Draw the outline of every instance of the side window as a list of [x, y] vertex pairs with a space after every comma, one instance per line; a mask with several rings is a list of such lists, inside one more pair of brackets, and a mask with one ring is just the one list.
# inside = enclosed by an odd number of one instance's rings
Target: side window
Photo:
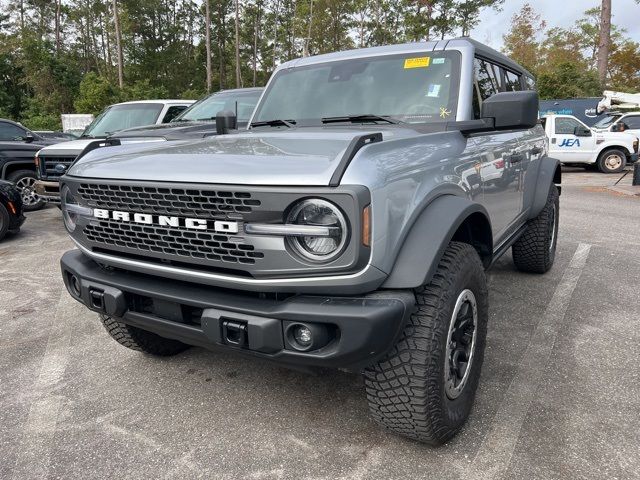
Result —
[[483, 60], [475, 58], [475, 73], [479, 96], [481, 101], [482, 101], [500, 91], [500, 83], [496, 74], [491, 64]]
[[8, 141], [22, 139], [26, 134], [25, 130], [17, 126], [10, 123], [4, 122], [0, 122], [0, 140], [4, 141]]
[[506, 70], [504, 71], [505, 75], [506, 87], [506, 91], [518, 91], [522, 90], [520, 79], [520, 76], [510, 71]]
[[629, 116], [625, 117], [622, 121], [630, 128], [628, 129], [640, 129], [640, 116]]
[[537, 91], [535, 80], [532, 78], [528, 76], [525, 76], [525, 85], [527, 90]]
[[573, 135], [575, 128], [581, 125], [578, 121], [568, 118], [556, 118], [555, 123], [555, 134], [569, 134]]
[[175, 117], [187, 108], [186, 106], [182, 105], [176, 105], [168, 108], [167, 112], [164, 117], [162, 121], [162, 123], [167, 123], [174, 119]]

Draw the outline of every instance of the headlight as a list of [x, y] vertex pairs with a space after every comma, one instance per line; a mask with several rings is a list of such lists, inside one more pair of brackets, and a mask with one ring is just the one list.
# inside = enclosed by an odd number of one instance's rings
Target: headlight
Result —
[[93, 216], [93, 209], [88, 207], [82, 206], [78, 204], [76, 199], [71, 192], [67, 185], [63, 185], [61, 192], [61, 208], [63, 215], [63, 219], [65, 226], [70, 233], [74, 231], [77, 225], [77, 220], [78, 216]]
[[64, 185], [61, 190], [61, 208], [63, 216], [63, 220], [66, 228], [70, 233], [74, 231], [76, 227], [77, 217], [77, 213], [69, 210], [68, 206], [77, 204], [76, 200], [67, 185]]
[[348, 238], [348, 227], [345, 218], [337, 206], [325, 200], [319, 199], [307, 199], [296, 204], [291, 210], [287, 219], [286, 224], [315, 227], [325, 227], [317, 229], [321, 235], [299, 235], [287, 237], [287, 241], [294, 251], [305, 259], [315, 262], [326, 263], [340, 255], [344, 249]]

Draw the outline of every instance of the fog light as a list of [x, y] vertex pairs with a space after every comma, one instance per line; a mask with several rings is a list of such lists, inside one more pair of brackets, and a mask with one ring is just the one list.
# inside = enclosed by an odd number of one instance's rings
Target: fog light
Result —
[[81, 289], [79, 279], [74, 275], [70, 275], [70, 282], [71, 288], [74, 294], [78, 296], [81, 296]]
[[313, 351], [325, 347], [333, 337], [327, 325], [315, 323], [308, 323], [290, 322], [284, 321], [285, 335], [285, 342], [288, 349], [302, 352]]
[[307, 327], [303, 325], [296, 325], [293, 332], [294, 339], [300, 346], [305, 348], [311, 345], [313, 338], [311, 330]]

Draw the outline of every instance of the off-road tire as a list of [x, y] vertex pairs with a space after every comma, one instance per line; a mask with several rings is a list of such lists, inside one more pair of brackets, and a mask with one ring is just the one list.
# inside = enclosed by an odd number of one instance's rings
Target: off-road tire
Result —
[[[25, 179], [33, 179], [34, 183], [37, 178], [36, 173], [31, 170], [18, 170], [7, 176], [7, 180], [11, 182], [20, 186], [21, 181]], [[46, 201], [42, 198], [38, 197], [37, 201], [31, 203], [25, 200], [21, 190], [21, 196], [23, 196], [23, 210], [27, 212], [32, 211], [40, 210], [46, 205]]]
[[518, 270], [531, 273], [546, 273], [553, 265], [556, 251], [559, 220], [559, 196], [557, 187], [553, 183], [550, 188], [546, 204], [542, 211], [533, 219], [529, 221], [525, 231], [512, 247], [513, 261]]
[[[605, 151], [600, 154], [596, 163], [599, 170], [603, 173], [611, 174], [618, 173], [622, 172], [626, 165], [626, 154], [624, 151], [617, 149], [610, 149]], [[618, 166], [614, 168], [609, 164], [608, 159], [613, 157], [618, 157], [621, 161]]]
[[[365, 369], [364, 378], [369, 409], [374, 420], [389, 431], [435, 446], [443, 444], [458, 432], [470, 414], [480, 376], [485, 344], [488, 313], [488, 297], [485, 274], [482, 263], [475, 249], [468, 244], [452, 242], [447, 248], [430, 283], [415, 290], [417, 309], [411, 316], [396, 344], [383, 360]], [[469, 377], [458, 397], [452, 400], [447, 394], [445, 384], [445, 363], [447, 359], [447, 339], [452, 315], [458, 296], [466, 289], [471, 290], [475, 296], [478, 314], [475, 353], [469, 372]]]
[[152, 355], [159, 356], [171, 356], [182, 352], [190, 347], [190, 346], [179, 341], [162, 337], [154, 333], [143, 330], [126, 324], [121, 322], [116, 318], [104, 315], [100, 315], [101, 321], [107, 331], [112, 338], [122, 345], [130, 349]]
[[10, 222], [10, 218], [9, 214], [4, 205], [0, 204], [0, 240], [2, 240], [6, 235], [8, 231]]

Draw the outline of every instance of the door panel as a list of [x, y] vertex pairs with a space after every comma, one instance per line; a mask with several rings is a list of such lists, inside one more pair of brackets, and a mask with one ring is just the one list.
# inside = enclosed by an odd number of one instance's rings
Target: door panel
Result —
[[483, 194], [481, 202], [487, 210], [490, 216], [495, 244], [499, 244], [511, 231], [518, 219], [522, 216], [524, 191], [523, 182], [523, 173], [527, 168], [529, 160], [521, 140], [523, 132], [503, 132], [475, 136], [470, 139], [479, 155], [479, 161], [476, 167], [480, 173]]
[[550, 140], [550, 155], [564, 163], [579, 162], [577, 163], [589, 161], [595, 149], [595, 136], [593, 133], [589, 136], [576, 136], [573, 132], [576, 127], [580, 127], [589, 128], [574, 118], [557, 117], [553, 126], [554, 130]]

